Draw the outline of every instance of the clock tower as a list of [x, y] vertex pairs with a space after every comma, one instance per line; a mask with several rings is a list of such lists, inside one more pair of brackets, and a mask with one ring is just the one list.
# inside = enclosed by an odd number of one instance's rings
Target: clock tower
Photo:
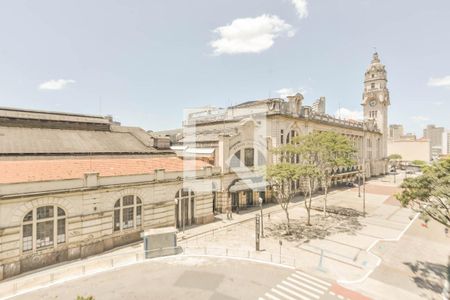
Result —
[[373, 56], [372, 61], [365, 73], [364, 88], [363, 99], [362, 104], [364, 112], [364, 120], [374, 120], [377, 127], [382, 133], [381, 143], [379, 151], [381, 158], [387, 157], [388, 117], [388, 107], [390, 103], [389, 91], [387, 87], [387, 73], [383, 64], [381, 64], [378, 53], [374, 53]]

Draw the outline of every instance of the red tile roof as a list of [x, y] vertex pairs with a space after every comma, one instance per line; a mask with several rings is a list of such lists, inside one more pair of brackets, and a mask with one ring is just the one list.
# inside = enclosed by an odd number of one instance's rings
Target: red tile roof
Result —
[[104, 158], [82, 159], [35, 160], [11, 161], [0, 161], [0, 183], [13, 183], [39, 181], [45, 181], [69, 179], [83, 178], [85, 173], [94, 172], [98, 172], [100, 176], [115, 176], [153, 173], [157, 169], [163, 169], [167, 172], [195, 170], [199, 170], [206, 166], [212, 166], [204, 161], [196, 160], [183, 160], [177, 157], [155, 157], [153, 158], [142, 158], [138, 159], [132, 158]]

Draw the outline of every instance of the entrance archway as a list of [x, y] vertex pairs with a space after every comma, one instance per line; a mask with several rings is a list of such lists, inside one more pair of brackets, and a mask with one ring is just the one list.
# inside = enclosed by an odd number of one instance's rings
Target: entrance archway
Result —
[[176, 225], [178, 229], [182, 227], [191, 225], [195, 223], [195, 200], [194, 193], [191, 189], [187, 188], [183, 188], [176, 193], [175, 200], [175, 207]]

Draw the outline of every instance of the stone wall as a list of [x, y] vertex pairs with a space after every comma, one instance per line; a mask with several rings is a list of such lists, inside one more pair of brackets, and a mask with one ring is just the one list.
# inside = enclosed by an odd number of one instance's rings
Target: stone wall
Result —
[[[50, 196], [42, 196], [12, 197], [7, 200], [1, 200], [0, 209], [0, 279], [11, 277], [20, 273], [63, 261], [85, 257], [99, 253], [140, 240], [140, 232], [145, 229], [171, 226], [175, 225], [175, 206], [174, 199], [177, 191], [183, 187], [183, 181], [172, 181], [170, 182], [156, 182], [145, 184], [131, 184], [114, 187], [93, 189], [88, 191], [71, 191], [55, 193]], [[66, 216], [66, 242], [53, 247], [22, 252], [22, 221], [25, 215], [34, 208], [46, 205], [54, 205], [64, 209]], [[137, 195], [142, 201], [142, 225], [135, 229], [131, 228], [120, 231], [113, 231], [114, 203], [124, 195]], [[214, 220], [212, 209], [212, 192], [200, 191], [195, 191], [195, 223], [200, 224], [207, 223]]]

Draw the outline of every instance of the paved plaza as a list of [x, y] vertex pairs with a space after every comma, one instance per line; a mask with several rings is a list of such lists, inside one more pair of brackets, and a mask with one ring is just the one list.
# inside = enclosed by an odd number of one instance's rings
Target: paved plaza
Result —
[[328, 280], [318, 278], [290, 268], [244, 260], [238, 260], [221, 258], [177, 256], [141, 263], [60, 284], [15, 297], [16, 300], [53, 299], [74, 299], [78, 296], [93, 296], [96, 300], [135, 299], [298, 299], [344, 299], [347, 291]]
[[[391, 177], [385, 176], [369, 181], [366, 186], [366, 216], [362, 215], [363, 201], [362, 189], [358, 191], [358, 187], [337, 189], [329, 193], [328, 204], [330, 211], [325, 218], [321, 210], [323, 195], [316, 195], [313, 200], [312, 227], [305, 226], [306, 214], [302, 197], [297, 197], [290, 207], [291, 235], [285, 235], [285, 215], [278, 205], [264, 206], [264, 236], [261, 240], [261, 251], [255, 251], [255, 214], [260, 212], [259, 208], [242, 211], [230, 220], [224, 215], [216, 215], [216, 222], [201, 226], [191, 227], [178, 234], [179, 243], [185, 255], [144, 262], [69, 281], [70, 284], [57, 285], [20, 296], [14, 299], [75, 299], [76, 295], [93, 295], [98, 299], [120, 299], [127, 295], [127, 299], [139, 299], [150, 294], [156, 299], [177, 299], [187, 296], [203, 299], [333, 299], [436, 299], [441, 296], [446, 276], [445, 272], [450, 248], [450, 238], [445, 236], [443, 227], [431, 222], [426, 224], [412, 211], [399, 205], [393, 195], [399, 191], [398, 181], [394, 184]], [[101, 255], [97, 258], [133, 253], [142, 253], [144, 247], [140, 243]], [[241, 257], [246, 259], [221, 258], [217, 256]], [[267, 263], [255, 262], [253, 258]]]

